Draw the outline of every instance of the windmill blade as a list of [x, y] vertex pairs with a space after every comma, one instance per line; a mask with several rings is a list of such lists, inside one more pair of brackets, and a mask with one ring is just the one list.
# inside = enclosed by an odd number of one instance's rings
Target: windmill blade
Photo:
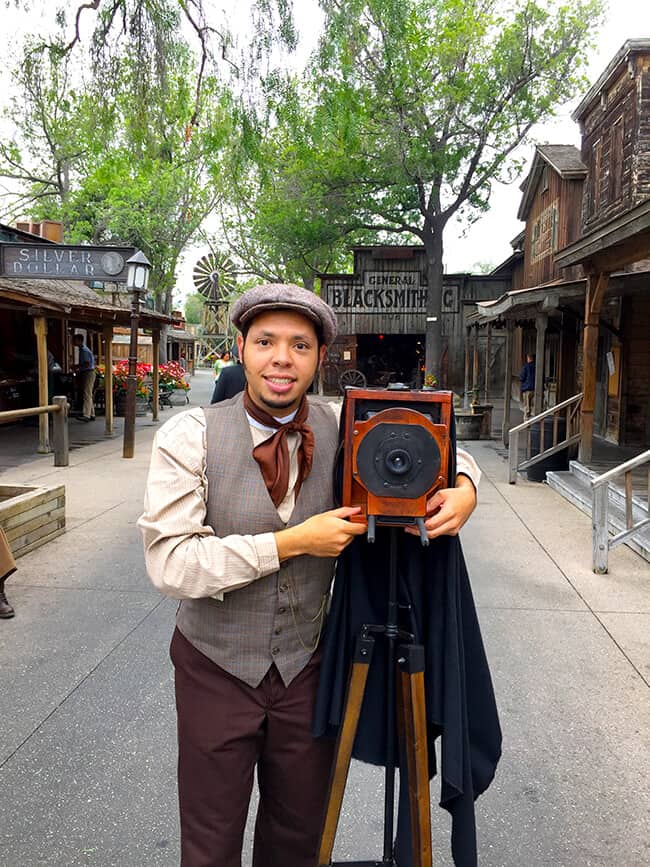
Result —
[[235, 278], [234, 265], [228, 256], [210, 252], [199, 259], [193, 270], [193, 281], [196, 288], [209, 302], [214, 303], [223, 302], [228, 296], [235, 284]]

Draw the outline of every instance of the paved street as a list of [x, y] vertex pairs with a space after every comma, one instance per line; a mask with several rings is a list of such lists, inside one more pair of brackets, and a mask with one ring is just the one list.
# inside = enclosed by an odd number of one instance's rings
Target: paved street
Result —
[[[67, 533], [21, 559], [7, 589], [17, 617], [0, 623], [2, 741], [0, 745], [0, 867], [78, 867], [175, 867], [178, 863], [178, 830], [175, 793], [175, 726], [169, 644], [176, 603], [162, 598], [149, 586], [135, 523], [140, 511], [151, 442], [157, 426], [147, 422], [138, 427], [135, 459], [123, 461], [120, 439], [102, 440], [72, 451], [70, 468], [54, 469], [51, 455], [13, 462], [6, 453], [0, 460], [0, 483], [66, 484]], [[650, 766], [650, 568], [623, 546], [612, 553], [610, 575], [596, 577], [590, 570], [590, 520], [545, 486], [521, 481], [515, 488], [506, 484], [506, 463], [494, 442], [467, 443], [483, 470], [478, 509], [462, 536], [493, 674], [504, 732], [504, 755], [495, 783], [477, 805], [481, 867], [645, 867], [650, 861], [648, 770]], [[381, 851], [381, 776], [376, 769], [353, 766], [335, 858], [377, 858]], [[448, 815], [434, 805], [434, 864], [450, 866]], [[212, 385], [210, 373], [202, 370], [192, 379], [192, 404], [207, 403]]]

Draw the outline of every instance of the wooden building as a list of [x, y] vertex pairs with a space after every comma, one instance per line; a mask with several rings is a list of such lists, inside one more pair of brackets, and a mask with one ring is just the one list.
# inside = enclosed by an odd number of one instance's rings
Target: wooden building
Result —
[[[385, 385], [392, 381], [400, 381], [415, 386], [422, 385], [426, 322], [427, 288], [425, 250], [420, 246], [359, 246], [353, 248], [353, 274], [321, 274], [321, 295], [337, 314], [339, 334], [328, 355], [325, 383], [326, 390], [336, 390], [338, 376], [345, 370], [360, 370], [370, 385]], [[442, 366], [442, 385], [461, 394], [465, 386], [465, 359], [464, 306], [498, 296], [510, 287], [510, 278], [494, 275], [445, 274], [442, 304], [442, 328], [445, 345]], [[495, 342], [494, 351], [496, 360], [493, 366], [495, 382], [500, 383], [503, 376], [498, 364], [502, 354]]]
[[590, 459], [593, 433], [620, 444], [650, 446], [650, 38], [626, 41], [572, 115], [580, 125], [582, 136], [582, 157], [588, 168], [582, 203], [582, 236], [559, 252], [555, 260], [562, 268], [581, 266], [587, 278], [584, 313], [582, 431], [581, 456]]
[[479, 303], [467, 320], [468, 328], [500, 327], [508, 334], [508, 374], [503, 386], [506, 405], [517, 391], [517, 372], [529, 351], [536, 354], [536, 413], [581, 392], [581, 460], [590, 461], [594, 435], [620, 446], [650, 446], [650, 40], [630, 40], [622, 47], [572, 115], [580, 124], [583, 139], [580, 151], [565, 145], [538, 146], [531, 171], [524, 184], [519, 217], [526, 222], [520, 249], [493, 273], [513, 278], [513, 289], [491, 303]]
[[562, 269], [554, 262], [556, 251], [579, 237], [582, 187], [587, 171], [577, 148], [567, 145], [539, 145], [536, 150], [530, 172], [521, 186], [522, 198], [517, 217], [526, 223], [524, 229], [513, 241], [513, 254], [491, 274], [510, 278], [512, 288], [496, 300], [478, 303], [478, 314], [469, 314], [467, 321], [468, 354], [480, 357], [480, 350], [473, 348], [482, 329], [492, 330], [493, 339], [503, 335], [506, 342], [507, 361], [504, 365], [503, 391], [505, 408], [504, 427], [509, 427], [511, 401], [519, 401], [519, 373], [527, 354], [535, 355], [537, 380], [535, 411], [552, 406], [574, 393], [577, 386], [574, 363], [580, 339], [580, 318], [584, 293], [584, 282], [579, 268]]
[[[122, 304], [116, 304], [114, 297], [100, 295], [81, 280], [44, 279], [27, 274], [18, 278], [0, 273], [0, 411], [47, 405], [54, 393], [73, 396], [72, 370], [75, 362], [73, 340], [75, 332], [83, 334], [98, 363], [111, 370], [113, 329], [117, 326], [130, 326], [130, 299], [122, 292]], [[32, 245], [43, 245], [44, 238], [7, 226], [0, 226], [0, 256], [4, 257], [6, 246], [19, 243], [28, 248]], [[144, 309], [141, 313], [142, 325], [151, 330], [154, 346], [159, 342], [162, 327], [169, 322], [169, 317]], [[46, 415], [40, 415], [39, 451], [49, 451], [49, 435]], [[113, 433], [113, 407], [110, 398], [106, 404], [105, 423], [107, 435]], [[110, 372], [107, 377], [107, 395], [112, 395]], [[52, 361], [61, 369], [52, 372]], [[53, 249], [64, 249], [53, 243]]]

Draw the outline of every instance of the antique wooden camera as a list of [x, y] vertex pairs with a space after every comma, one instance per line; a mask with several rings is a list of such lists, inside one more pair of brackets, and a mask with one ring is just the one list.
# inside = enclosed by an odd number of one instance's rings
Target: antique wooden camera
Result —
[[398, 385], [384, 389], [346, 389], [343, 441], [342, 505], [361, 507], [362, 513], [356, 520], [368, 520], [368, 541], [374, 541], [377, 525], [419, 527], [422, 544], [428, 544], [424, 525], [427, 499], [437, 490], [448, 486], [450, 455], [450, 428], [453, 406], [451, 392], [411, 390], [404, 386]]

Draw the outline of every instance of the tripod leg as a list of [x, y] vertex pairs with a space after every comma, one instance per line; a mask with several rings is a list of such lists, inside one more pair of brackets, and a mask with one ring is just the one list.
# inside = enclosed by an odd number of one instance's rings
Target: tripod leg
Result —
[[371, 637], [360, 636], [357, 641], [346, 697], [343, 721], [338, 738], [335, 763], [332, 776], [324, 825], [319, 848], [318, 867], [330, 865], [349, 769], [354, 741], [360, 715], [375, 640]]
[[[431, 832], [427, 734], [424, 683], [424, 654], [423, 647], [419, 645], [403, 645], [399, 649], [400, 680], [408, 783], [413, 857], [413, 867], [432, 867]], [[401, 780], [400, 786], [406, 781]]]

